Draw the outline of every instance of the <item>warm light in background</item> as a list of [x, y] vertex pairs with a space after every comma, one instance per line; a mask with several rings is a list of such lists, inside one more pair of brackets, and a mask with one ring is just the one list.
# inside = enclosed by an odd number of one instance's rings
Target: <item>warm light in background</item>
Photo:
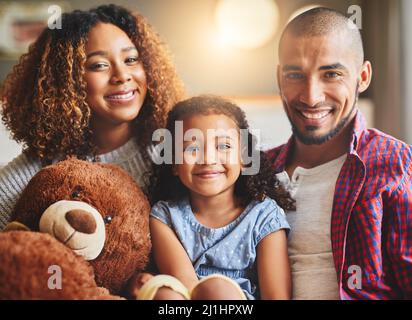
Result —
[[267, 43], [275, 34], [279, 18], [279, 10], [274, 0], [218, 0], [215, 15], [220, 40], [222, 44], [229, 45], [240, 48], [249, 49], [260, 47]]
[[298, 9], [292, 13], [288, 20], [288, 22], [289, 22], [302, 13], [317, 7], [321, 7], [320, 5], [316, 4], [309, 4], [311, 5], [306, 5]]

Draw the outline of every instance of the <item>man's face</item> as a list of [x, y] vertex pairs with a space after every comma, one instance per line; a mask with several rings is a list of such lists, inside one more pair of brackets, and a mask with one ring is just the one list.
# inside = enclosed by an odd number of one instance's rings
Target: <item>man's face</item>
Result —
[[303, 144], [321, 144], [329, 140], [339, 133], [354, 117], [354, 112], [359, 92], [365, 91], [369, 84], [371, 74], [370, 63], [366, 62], [360, 67], [356, 54], [348, 45], [344, 33], [337, 32], [332, 34], [316, 37], [297, 37], [287, 33], [282, 41], [282, 45], [279, 53], [280, 63], [278, 67], [278, 80], [281, 96], [286, 113], [291, 123], [294, 134]]

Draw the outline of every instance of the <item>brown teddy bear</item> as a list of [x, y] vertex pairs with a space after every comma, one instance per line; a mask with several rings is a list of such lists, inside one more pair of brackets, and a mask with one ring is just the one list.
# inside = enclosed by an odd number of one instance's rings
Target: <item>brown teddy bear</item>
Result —
[[[148, 261], [151, 247], [149, 231], [149, 220], [150, 206], [148, 200], [134, 181], [127, 173], [115, 165], [99, 163], [92, 163], [72, 158], [44, 168], [33, 177], [22, 194], [13, 211], [12, 222], [7, 229], [11, 231], [0, 234], [0, 299], [104, 299], [117, 298], [110, 294], [125, 296], [135, 288], [127, 282], [144, 269]], [[12, 229], [25, 229], [31, 231], [17, 231]]]

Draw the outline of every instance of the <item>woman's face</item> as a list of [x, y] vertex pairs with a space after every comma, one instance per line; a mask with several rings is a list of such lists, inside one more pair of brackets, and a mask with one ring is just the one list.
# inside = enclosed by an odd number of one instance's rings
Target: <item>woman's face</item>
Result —
[[147, 89], [146, 75], [136, 47], [126, 33], [116, 26], [108, 23], [99, 23], [91, 29], [86, 46], [86, 54], [87, 58], [85, 68], [85, 80], [87, 84], [87, 102], [94, 113], [92, 120], [95, 125], [104, 124], [117, 125], [130, 122], [136, 118], [146, 97]]

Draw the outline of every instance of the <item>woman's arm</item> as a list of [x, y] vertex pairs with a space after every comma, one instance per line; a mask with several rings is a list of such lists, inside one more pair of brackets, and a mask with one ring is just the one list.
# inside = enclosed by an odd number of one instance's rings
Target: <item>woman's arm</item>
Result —
[[30, 160], [25, 154], [21, 154], [10, 162], [0, 170], [0, 231], [2, 231], [10, 221], [13, 209], [21, 194], [31, 179], [42, 167], [39, 160]]
[[286, 232], [283, 230], [279, 230], [267, 236], [260, 241], [257, 247], [257, 266], [259, 283], [261, 299], [265, 300], [276, 299], [290, 299], [292, 294], [292, 290], [291, 275], [288, 256]]
[[161, 273], [171, 275], [177, 278], [187, 287], [189, 291], [197, 284], [198, 279], [188, 255], [173, 231], [167, 225], [155, 218], [150, 217], [150, 228], [155, 261]]

